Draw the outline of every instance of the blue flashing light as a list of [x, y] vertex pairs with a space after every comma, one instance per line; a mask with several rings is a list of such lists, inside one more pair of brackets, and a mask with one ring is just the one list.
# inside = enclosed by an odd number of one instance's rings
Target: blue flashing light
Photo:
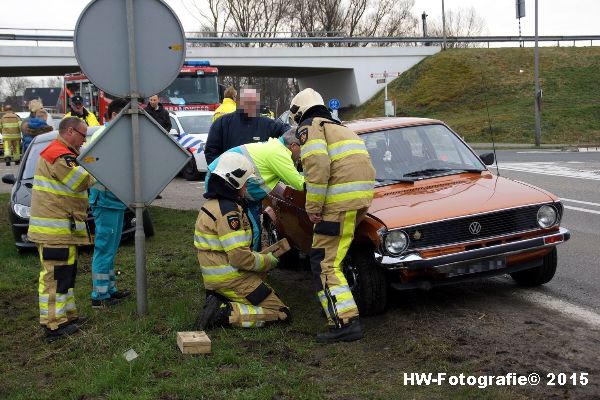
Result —
[[207, 60], [190, 60], [184, 62], [184, 66], [196, 66], [200, 67], [205, 66], [210, 66], [210, 62]]

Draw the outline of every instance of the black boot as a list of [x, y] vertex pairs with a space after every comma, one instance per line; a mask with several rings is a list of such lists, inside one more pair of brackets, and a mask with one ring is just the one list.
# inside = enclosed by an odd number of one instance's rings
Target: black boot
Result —
[[52, 342], [63, 337], [71, 335], [79, 331], [80, 329], [78, 325], [73, 323], [69, 323], [59, 326], [57, 330], [52, 330], [46, 327], [44, 327], [46, 338], [48, 342]]
[[206, 299], [203, 309], [195, 322], [194, 329], [198, 330], [202, 330], [213, 325], [223, 301], [218, 297], [213, 295], [209, 295]]
[[317, 335], [317, 341], [321, 343], [333, 343], [342, 341], [347, 342], [355, 341], [361, 339], [363, 336], [359, 320], [354, 320], [354, 321], [339, 328], [330, 328], [328, 332], [322, 333]]
[[15, 160], [15, 166], [18, 166], [20, 164], [20, 160]]
[[11, 162], [11, 158], [9, 157], [5, 157], [5, 162], [6, 166], [10, 166]]

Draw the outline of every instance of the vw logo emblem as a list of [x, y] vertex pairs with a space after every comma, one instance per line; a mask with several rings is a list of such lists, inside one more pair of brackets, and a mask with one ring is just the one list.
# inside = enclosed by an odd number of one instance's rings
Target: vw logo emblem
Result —
[[469, 226], [469, 232], [474, 235], [476, 235], [480, 233], [481, 229], [482, 228], [480, 223], [478, 222], [472, 222]]

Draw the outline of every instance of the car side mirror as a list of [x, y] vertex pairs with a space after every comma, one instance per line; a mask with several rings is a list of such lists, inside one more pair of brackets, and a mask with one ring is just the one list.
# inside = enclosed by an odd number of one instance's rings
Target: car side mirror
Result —
[[8, 184], [14, 185], [16, 181], [16, 179], [14, 175], [12, 174], [5, 174], [2, 178], [2, 182]]
[[495, 161], [495, 157], [493, 151], [492, 153], [488, 153], [482, 154], [479, 156], [482, 161], [486, 166], [493, 165]]

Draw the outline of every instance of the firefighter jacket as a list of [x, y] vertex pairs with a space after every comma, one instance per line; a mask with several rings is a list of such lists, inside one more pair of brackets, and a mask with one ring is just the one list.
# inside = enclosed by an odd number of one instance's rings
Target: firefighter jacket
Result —
[[87, 189], [93, 185], [95, 181], [93, 177], [77, 163], [76, 158], [79, 152], [72, 148], [59, 136], [41, 152], [34, 175], [31, 205], [31, 213], [28, 234], [28, 239], [33, 242], [49, 245], [60, 245], [64, 244], [81, 245], [90, 244], [90, 236], [86, 225], [88, 204]]
[[19, 117], [15, 113], [11, 112], [6, 112], [0, 119], [0, 129], [2, 136], [3, 140], [14, 140], [21, 139], [21, 134], [20, 127], [21, 121]]
[[[304, 187], [304, 178], [297, 170], [294, 164], [291, 151], [285, 145], [282, 138], [271, 138], [266, 142], [252, 143], [236, 147], [227, 151], [237, 152], [245, 156], [253, 165], [255, 173], [255, 177], [251, 177], [247, 182], [247, 190], [246, 195], [249, 200], [256, 201], [260, 201], [266, 197], [280, 181], [282, 181], [296, 190], [302, 191]], [[217, 159], [210, 164], [208, 168], [211, 173], [218, 163]]]
[[100, 125], [95, 115], [87, 110], [86, 108], [83, 108], [83, 112], [81, 115], [77, 114], [72, 111], [66, 113], [63, 119], [72, 116], [77, 117], [82, 120], [89, 126], [98, 126]]
[[213, 198], [205, 202], [199, 213], [195, 227], [194, 243], [198, 251], [198, 257], [202, 272], [205, 288], [209, 290], [225, 289], [238, 286], [244, 281], [247, 274], [268, 271], [273, 267], [268, 256], [251, 250], [252, 234], [251, 225], [242, 207], [234, 201], [221, 198], [217, 199]]
[[301, 155], [306, 187], [306, 203], [305, 208], [308, 213], [319, 214], [352, 210], [356, 210], [368, 207], [372, 201], [375, 175], [375, 171], [364, 143], [352, 130], [329, 119], [317, 117], [306, 119], [300, 123], [296, 135], [301, 144]]
[[222, 104], [215, 110], [212, 121], [214, 122], [216, 120], [220, 117], [226, 114], [236, 111], [237, 107], [236, 102], [232, 99], [228, 98], [224, 98]]

